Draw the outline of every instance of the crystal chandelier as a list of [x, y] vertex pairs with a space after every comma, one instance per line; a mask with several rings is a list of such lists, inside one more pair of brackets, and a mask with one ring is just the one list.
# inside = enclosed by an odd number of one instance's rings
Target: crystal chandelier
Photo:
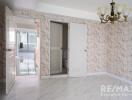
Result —
[[110, 4], [110, 7], [99, 7], [98, 10], [98, 14], [100, 18], [101, 22], [101, 23], [105, 23], [109, 22], [113, 24], [115, 21], [123, 22], [127, 22], [129, 13], [132, 9], [130, 7], [129, 9], [127, 5], [116, 4], [113, 0], [112, 1]]

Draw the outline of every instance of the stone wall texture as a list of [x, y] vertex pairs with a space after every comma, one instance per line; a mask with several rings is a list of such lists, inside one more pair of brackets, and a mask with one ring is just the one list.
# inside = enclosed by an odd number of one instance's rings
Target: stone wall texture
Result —
[[88, 72], [90, 73], [101, 72], [105, 72], [106, 70], [107, 63], [106, 62], [107, 49], [106, 48], [106, 35], [104, 29], [104, 27], [105, 25], [98, 23], [93, 23], [95, 24], [89, 23], [88, 24], [87, 42], [87, 60]]
[[50, 14], [38, 12], [32, 10], [24, 9], [16, 9], [13, 13], [17, 16], [27, 16], [31, 18], [36, 18], [40, 19], [40, 29], [41, 31], [39, 37], [40, 35], [40, 75], [42, 76], [46, 76], [50, 74], [49, 70], [50, 68], [50, 21], [64, 22], [70, 24], [70, 23], [74, 23], [87, 24], [88, 31], [87, 36], [87, 65], [88, 73], [103, 72], [107, 72], [132, 80], [132, 33], [132, 24], [131, 22], [127, 23], [104, 24], [100, 24], [100, 22], [93, 21], [84, 19], [75, 18], [66, 16], [62, 16], [53, 14]]
[[0, 80], [5, 80], [5, 71], [6, 67], [5, 60], [6, 62], [5, 58], [6, 54], [5, 56], [5, 42], [6, 44], [5, 39], [5, 9], [4, 5], [1, 5], [0, 3]]
[[107, 40], [106, 44], [107, 52], [107, 69], [106, 71], [115, 75], [117, 75], [121, 77], [126, 78], [130, 80], [132, 80], [132, 22], [130, 21], [131, 22], [123, 23], [115, 23], [114, 25], [110, 24], [106, 25], [106, 32], [107, 36], [106, 40]]

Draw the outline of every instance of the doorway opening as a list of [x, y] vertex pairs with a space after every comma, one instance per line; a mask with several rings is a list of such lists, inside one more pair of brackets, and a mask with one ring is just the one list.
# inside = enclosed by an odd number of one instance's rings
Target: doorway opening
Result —
[[[5, 20], [6, 28], [5, 32], [6, 46], [5, 54], [6, 62], [5, 61], [6, 68], [5, 87], [5, 91], [7, 95], [12, 89], [15, 82], [17, 83], [19, 83], [15, 86], [20, 86], [18, 84], [26, 84], [27, 84], [27, 80], [31, 82], [31, 85], [33, 81], [34, 82], [38, 83], [38, 81], [40, 74], [40, 34], [40, 19], [38, 18], [34, 18], [19, 16], [14, 16], [11, 10], [7, 7], [5, 9]], [[22, 89], [24, 88], [22, 87], [21, 87]]]
[[51, 21], [50, 24], [50, 75], [63, 75], [68, 73], [68, 62], [67, 64], [68, 60], [68, 23], [63, 23]]
[[37, 67], [35, 63], [35, 55], [37, 44], [37, 31], [34, 19], [20, 18], [16, 18], [17, 22], [16, 21], [17, 26], [16, 37], [16, 53], [17, 57], [16, 62], [16, 76], [29, 76], [34, 75], [36, 76], [38, 71]]
[[36, 32], [34, 31], [24, 30], [26, 31], [20, 31], [18, 32], [17, 30], [17, 45], [18, 49], [17, 53], [18, 61], [16, 69], [16, 74], [17, 76], [26, 75], [35, 75], [36, 73], [35, 60], [34, 62], [36, 43]]

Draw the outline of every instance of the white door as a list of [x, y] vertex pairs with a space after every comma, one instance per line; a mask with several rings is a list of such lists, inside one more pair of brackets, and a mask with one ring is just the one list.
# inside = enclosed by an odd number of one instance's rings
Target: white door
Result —
[[15, 82], [15, 31], [14, 27], [15, 28], [14, 24], [13, 17], [12, 13], [9, 8], [6, 7], [6, 93], [10, 93], [9, 92], [14, 84]]
[[87, 58], [87, 52], [86, 48], [87, 42], [87, 25], [83, 24], [82, 24], [71, 23], [69, 26], [70, 30], [69, 28], [69, 44], [68, 44], [69, 46], [68, 57], [69, 55], [68, 59], [69, 75], [69, 76], [73, 77], [77, 77], [86, 76], [87, 72], [87, 62], [86, 64]]
[[62, 24], [54, 23], [51, 22], [50, 27], [50, 74], [55, 74], [63, 72], [62, 71], [62, 36], [63, 28]]

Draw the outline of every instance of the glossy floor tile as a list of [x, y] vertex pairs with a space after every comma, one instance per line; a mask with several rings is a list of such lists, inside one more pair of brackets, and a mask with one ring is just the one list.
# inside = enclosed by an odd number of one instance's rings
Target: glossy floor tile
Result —
[[101, 96], [101, 92], [100, 87], [103, 85], [107, 85], [126, 86], [130, 86], [130, 85], [121, 81], [110, 77], [105, 75], [102, 75], [98, 76], [91, 76], [83, 78], [54, 78], [46, 79], [39, 81], [37, 77], [36, 76], [24, 77], [17, 77], [15, 86], [13, 88], [11, 92], [6, 96], [1, 97], [0, 100], [39, 100], [132, 100], [132, 96]]
[[34, 59], [34, 52], [19, 52], [19, 56], [17, 60], [17, 65], [16, 72], [17, 76], [28, 75], [35, 75], [36, 73], [36, 69]]

